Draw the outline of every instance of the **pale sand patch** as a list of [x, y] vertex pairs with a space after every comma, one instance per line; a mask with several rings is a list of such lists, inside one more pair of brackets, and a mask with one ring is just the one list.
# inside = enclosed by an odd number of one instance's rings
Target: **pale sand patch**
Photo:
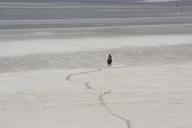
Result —
[[[177, 128], [177, 127], [184, 128], [192, 126], [190, 119], [192, 118], [191, 109], [191, 93], [191, 78], [192, 72], [191, 63], [184, 63], [179, 65], [175, 64], [162, 65], [158, 66], [149, 66], [109, 68], [102, 69], [97, 72], [89, 72], [97, 69], [58, 70], [32, 71], [0, 74], [0, 81], [1, 91], [0, 98], [0, 127], [6, 127], [25, 128], [26, 124], [30, 128], [38, 127], [45, 128], [51, 128], [56, 126], [58, 128], [88, 128], [92, 127], [97, 128], [104, 128], [108, 127], [113, 128], [124, 128], [127, 126], [125, 121], [128, 120], [131, 122], [131, 128], [155, 128], [153, 127], [160, 128], [164, 127]], [[70, 74], [75, 74], [69, 78], [73, 81], [67, 81], [66, 77]], [[85, 87], [85, 85], [88, 81], [90, 88]]]
[[54, 53], [70, 53], [80, 51], [94, 51], [100, 49], [108, 49], [126, 47], [134, 47], [155, 46], [169, 45], [182, 44], [188, 44], [192, 43], [192, 38], [191, 34], [184, 34], [182, 35], [177, 34], [173, 35], [154, 35], [126, 36], [104, 37], [81, 38], [69, 39], [35, 39], [27, 40], [5, 41], [1, 41], [0, 46], [0, 57], [7, 56], [20, 56], [34, 54], [41, 53], [45, 54]]

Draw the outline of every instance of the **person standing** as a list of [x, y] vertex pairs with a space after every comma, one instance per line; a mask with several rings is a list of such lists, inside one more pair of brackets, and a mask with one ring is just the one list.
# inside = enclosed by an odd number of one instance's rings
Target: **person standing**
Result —
[[107, 64], [110, 68], [111, 67], [112, 61], [112, 56], [110, 54], [108, 55]]

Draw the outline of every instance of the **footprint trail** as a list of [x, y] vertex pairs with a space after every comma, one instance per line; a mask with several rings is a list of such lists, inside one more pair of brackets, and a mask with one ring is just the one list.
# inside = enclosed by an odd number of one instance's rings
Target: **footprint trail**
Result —
[[103, 70], [99, 68], [99, 69], [87, 71], [76, 73], [69, 74], [66, 78], [67, 81], [76, 82], [82, 82], [83, 84], [86, 88], [86, 89], [91, 90], [98, 90], [102, 91], [100, 95], [99, 93], [98, 99], [101, 106], [103, 106], [103, 109], [104, 107], [107, 112], [108, 112], [114, 117], [124, 122], [127, 128], [132, 128], [131, 124], [133, 123], [128, 119], [117, 113], [116, 113], [110, 109], [111, 108], [107, 105], [105, 100], [104, 99], [105, 96], [110, 94], [112, 93], [111, 90], [98, 89], [91, 86], [91, 83], [87, 81], [78, 81], [72, 80], [73, 75], [74, 76], [86, 74], [98, 72], [102, 71]]

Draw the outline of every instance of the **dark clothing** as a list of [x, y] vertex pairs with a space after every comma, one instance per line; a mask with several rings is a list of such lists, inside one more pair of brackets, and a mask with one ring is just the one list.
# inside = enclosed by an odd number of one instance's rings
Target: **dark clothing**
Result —
[[112, 61], [112, 59], [108, 59], [107, 61], [108, 65], [111, 65]]
[[109, 54], [107, 61], [108, 66], [111, 66], [112, 62], [112, 56]]

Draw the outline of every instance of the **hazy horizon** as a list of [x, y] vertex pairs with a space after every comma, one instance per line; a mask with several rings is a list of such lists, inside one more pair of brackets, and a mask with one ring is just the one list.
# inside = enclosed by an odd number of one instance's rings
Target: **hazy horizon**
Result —
[[42, 3], [46, 2], [44, 3], [51, 2], [51, 3], [58, 2], [71, 2], [86, 3], [107, 3], [105, 2], [110, 3], [119, 3], [124, 2], [122, 3], [126, 2], [129, 3], [129, 2], [133, 3], [137, 2], [135, 3], [142, 2], [192, 2], [189, 0], [0, 0], [0, 2], [23, 2], [38, 3]]

